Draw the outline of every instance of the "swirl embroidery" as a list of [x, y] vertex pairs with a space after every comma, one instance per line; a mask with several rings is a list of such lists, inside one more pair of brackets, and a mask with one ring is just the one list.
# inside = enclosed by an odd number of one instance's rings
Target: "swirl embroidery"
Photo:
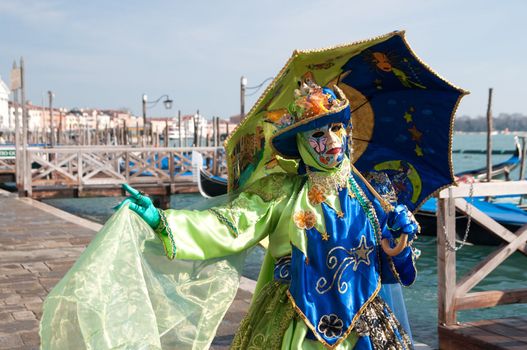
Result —
[[[369, 255], [373, 252], [374, 248], [371, 246], [367, 247], [366, 236], [362, 235], [358, 246], [348, 250], [342, 246], [338, 246], [331, 249], [327, 254], [326, 265], [330, 271], [334, 271], [334, 272], [330, 282], [324, 277], [319, 278], [317, 281], [316, 290], [319, 294], [323, 294], [331, 290], [334, 286], [336, 281], [338, 288], [338, 292], [344, 294], [348, 289], [348, 281], [342, 281], [342, 277], [346, 269], [353, 264], [353, 271], [356, 271], [360, 263], [370, 266], [370, 262]], [[345, 257], [339, 262], [339, 255]], [[341, 255], [337, 253], [341, 251]]]
[[274, 278], [277, 280], [283, 280], [288, 281], [291, 279], [290, 274], [291, 258], [290, 256], [286, 256], [281, 258], [275, 263], [274, 272]]

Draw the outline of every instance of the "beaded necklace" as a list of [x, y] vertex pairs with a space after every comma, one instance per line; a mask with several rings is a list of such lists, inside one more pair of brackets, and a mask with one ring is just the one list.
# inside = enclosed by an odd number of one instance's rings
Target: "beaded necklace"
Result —
[[380, 226], [377, 215], [372, 203], [366, 196], [352, 175], [350, 175], [348, 180], [352, 190], [360, 204], [367, 216], [367, 217], [375, 231], [377, 240], [381, 237], [381, 231]]

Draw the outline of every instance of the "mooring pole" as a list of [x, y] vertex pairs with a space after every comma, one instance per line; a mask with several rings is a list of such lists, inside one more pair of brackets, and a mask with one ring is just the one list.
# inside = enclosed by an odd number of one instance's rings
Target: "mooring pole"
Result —
[[492, 133], [493, 129], [492, 112], [491, 108], [493, 88], [489, 88], [488, 102], [487, 111], [487, 180], [489, 183], [492, 179]]

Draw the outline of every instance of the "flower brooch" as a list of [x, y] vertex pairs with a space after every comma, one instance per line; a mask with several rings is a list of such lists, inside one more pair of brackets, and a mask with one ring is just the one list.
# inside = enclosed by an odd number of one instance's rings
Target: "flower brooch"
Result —
[[314, 212], [310, 210], [302, 211], [302, 210], [295, 213], [293, 219], [295, 223], [296, 226], [300, 229], [310, 229], [314, 227], [316, 223], [316, 217]]
[[313, 205], [317, 205], [325, 201], [326, 200], [326, 196], [325, 191], [322, 187], [315, 185], [311, 187], [311, 188], [308, 192], [308, 198], [311, 204]]

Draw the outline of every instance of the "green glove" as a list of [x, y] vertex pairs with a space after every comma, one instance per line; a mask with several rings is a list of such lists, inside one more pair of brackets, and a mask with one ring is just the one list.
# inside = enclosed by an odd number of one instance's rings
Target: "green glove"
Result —
[[155, 229], [159, 226], [160, 222], [160, 216], [158, 211], [153, 204], [150, 198], [127, 184], [123, 184], [122, 188], [132, 196], [128, 197], [114, 209], [118, 209], [127, 204], [129, 204], [129, 208], [138, 214], [151, 228]]

